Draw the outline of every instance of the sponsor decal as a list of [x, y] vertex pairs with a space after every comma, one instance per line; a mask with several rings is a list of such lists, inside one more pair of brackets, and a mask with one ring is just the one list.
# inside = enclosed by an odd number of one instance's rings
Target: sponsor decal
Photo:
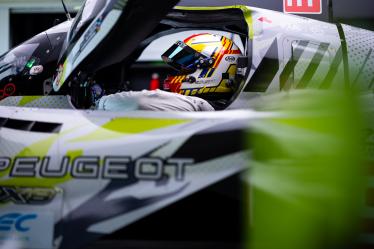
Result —
[[39, 249], [43, 249], [52, 248], [53, 231], [54, 223], [53, 218], [53, 214], [49, 212], [42, 213], [38, 212], [12, 211], [14, 209], [5, 209], [5, 211], [0, 212], [0, 248], [7, 248], [11, 244], [16, 243], [20, 248]]
[[101, 29], [102, 24], [105, 17], [106, 16], [102, 15], [98, 17], [98, 18], [88, 29], [86, 33], [85, 34], [84, 33], [83, 40], [79, 46], [79, 50], [78, 51], [75, 55], [73, 59], [73, 62], [75, 62], [81, 53], [86, 47], [89, 43]]
[[0, 216], [0, 231], [7, 231], [26, 232], [30, 230], [29, 224], [28, 226], [27, 222], [31, 220], [35, 220], [37, 218], [37, 214], [26, 214], [25, 215], [18, 213], [10, 213]]
[[225, 59], [227, 62], [235, 62], [236, 61], [236, 57], [234, 56], [226, 56]]
[[[17, 157], [12, 160], [6, 157], [0, 157], [0, 172], [9, 172], [9, 177], [30, 177], [51, 178], [60, 178], [68, 176], [77, 179], [120, 179], [124, 180], [131, 179], [157, 181], [162, 180], [166, 174], [170, 179], [177, 181], [185, 181], [185, 168], [194, 165], [194, 160], [190, 158], [172, 158], [164, 159], [156, 157], [146, 157], [134, 159], [126, 156], [107, 156], [102, 158], [98, 156], [82, 156], [72, 159], [68, 156], [64, 156], [60, 162], [59, 168], [51, 169], [50, 162], [50, 157], [47, 156], [43, 157]], [[44, 190], [44, 200], [52, 198], [53, 193]], [[15, 194], [13, 192], [8, 194]]]
[[10, 96], [14, 94], [16, 92], [16, 88], [15, 84], [11, 83], [9, 83], [5, 85], [3, 89], [0, 89], [0, 100]]
[[285, 13], [306, 14], [321, 14], [322, 12], [322, 0], [283, 0], [284, 10]]
[[42, 188], [20, 187], [7, 186], [5, 187], [0, 187], [0, 204], [9, 203], [29, 205], [44, 205], [49, 203], [53, 200], [57, 193], [56, 189], [50, 188]]

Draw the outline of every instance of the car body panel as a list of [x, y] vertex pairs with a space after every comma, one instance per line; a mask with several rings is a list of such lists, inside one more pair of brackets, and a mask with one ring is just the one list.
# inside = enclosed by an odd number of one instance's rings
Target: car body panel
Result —
[[[1, 215], [10, 215], [15, 209], [24, 214], [38, 214], [42, 222], [54, 222], [45, 226], [55, 229], [53, 241], [61, 244], [59, 248], [76, 248], [101, 236], [111, 233], [180, 199], [242, 170], [246, 167], [247, 152], [241, 140], [247, 125], [248, 118], [258, 118], [262, 115], [244, 111], [234, 111], [226, 113], [194, 113], [190, 114], [174, 113], [144, 112], [114, 113], [90, 111], [40, 109], [11, 107], [0, 107], [1, 118], [0, 139], [0, 151], [2, 207]], [[29, 191], [28, 199], [21, 195]], [[42, 198], [40, 192], [50, 194]], [[18, 233], [20, 240], [26, 235]], [[37, 229], [32, 225], [30, 230]], [[35, 244], [25, 244], [30, 247]], [[40, 214], [43, 209], [46, 213]]]

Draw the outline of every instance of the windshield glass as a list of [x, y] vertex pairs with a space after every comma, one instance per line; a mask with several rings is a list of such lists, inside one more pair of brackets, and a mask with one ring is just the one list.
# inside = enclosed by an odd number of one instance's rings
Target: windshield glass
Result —
[[74, 20], [69, 37], [69, 41], [71, 41], [77, 35], [79, 31], [83, 31], [90, 22], [104, 7], [106, 3], [106, 1], [102, 0], [86, 0], [85, 4], [83, 5]]
[[32, 43], [28, 44], [23, 44], [19, 46], [0, 57], [0, 80], [10, 75], [16, 75], [24, 70], [25, 66], [29, 66], [30, 68], [34, 65], [38, 63], [36, 58], [32, 58], [32, 55], [39, 45], [39, 43]]

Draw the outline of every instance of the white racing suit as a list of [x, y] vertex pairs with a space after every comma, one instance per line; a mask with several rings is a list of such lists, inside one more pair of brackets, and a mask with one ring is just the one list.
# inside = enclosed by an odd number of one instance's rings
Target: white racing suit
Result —
[[144, 90], [142, 91], [136, 91], [122, 92], [110, 95], [104, 96], [101, 98], [97, 106], [98, 110], [118, 111], [131, 110], [142, 110], [165, 111], [212, 111], [216, 110], [205, 100], [197, 97], [185, 96], [180, 94], [168, 92], [160, 90]]

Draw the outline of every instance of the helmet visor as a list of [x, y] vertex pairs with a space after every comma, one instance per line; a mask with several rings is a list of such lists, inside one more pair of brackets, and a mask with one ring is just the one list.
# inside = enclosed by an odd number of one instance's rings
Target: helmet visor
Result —
[[175, 69], [181, 72], [182, 73], [190, 73], [196, 70], [196, 63], [194, 62], [200, 58], [205, 58], [207, 57], [203, 55], [187, 45], [183, 42], [182, 41], [178, 41], [169, 48], [162, 56], [163, 61]]

